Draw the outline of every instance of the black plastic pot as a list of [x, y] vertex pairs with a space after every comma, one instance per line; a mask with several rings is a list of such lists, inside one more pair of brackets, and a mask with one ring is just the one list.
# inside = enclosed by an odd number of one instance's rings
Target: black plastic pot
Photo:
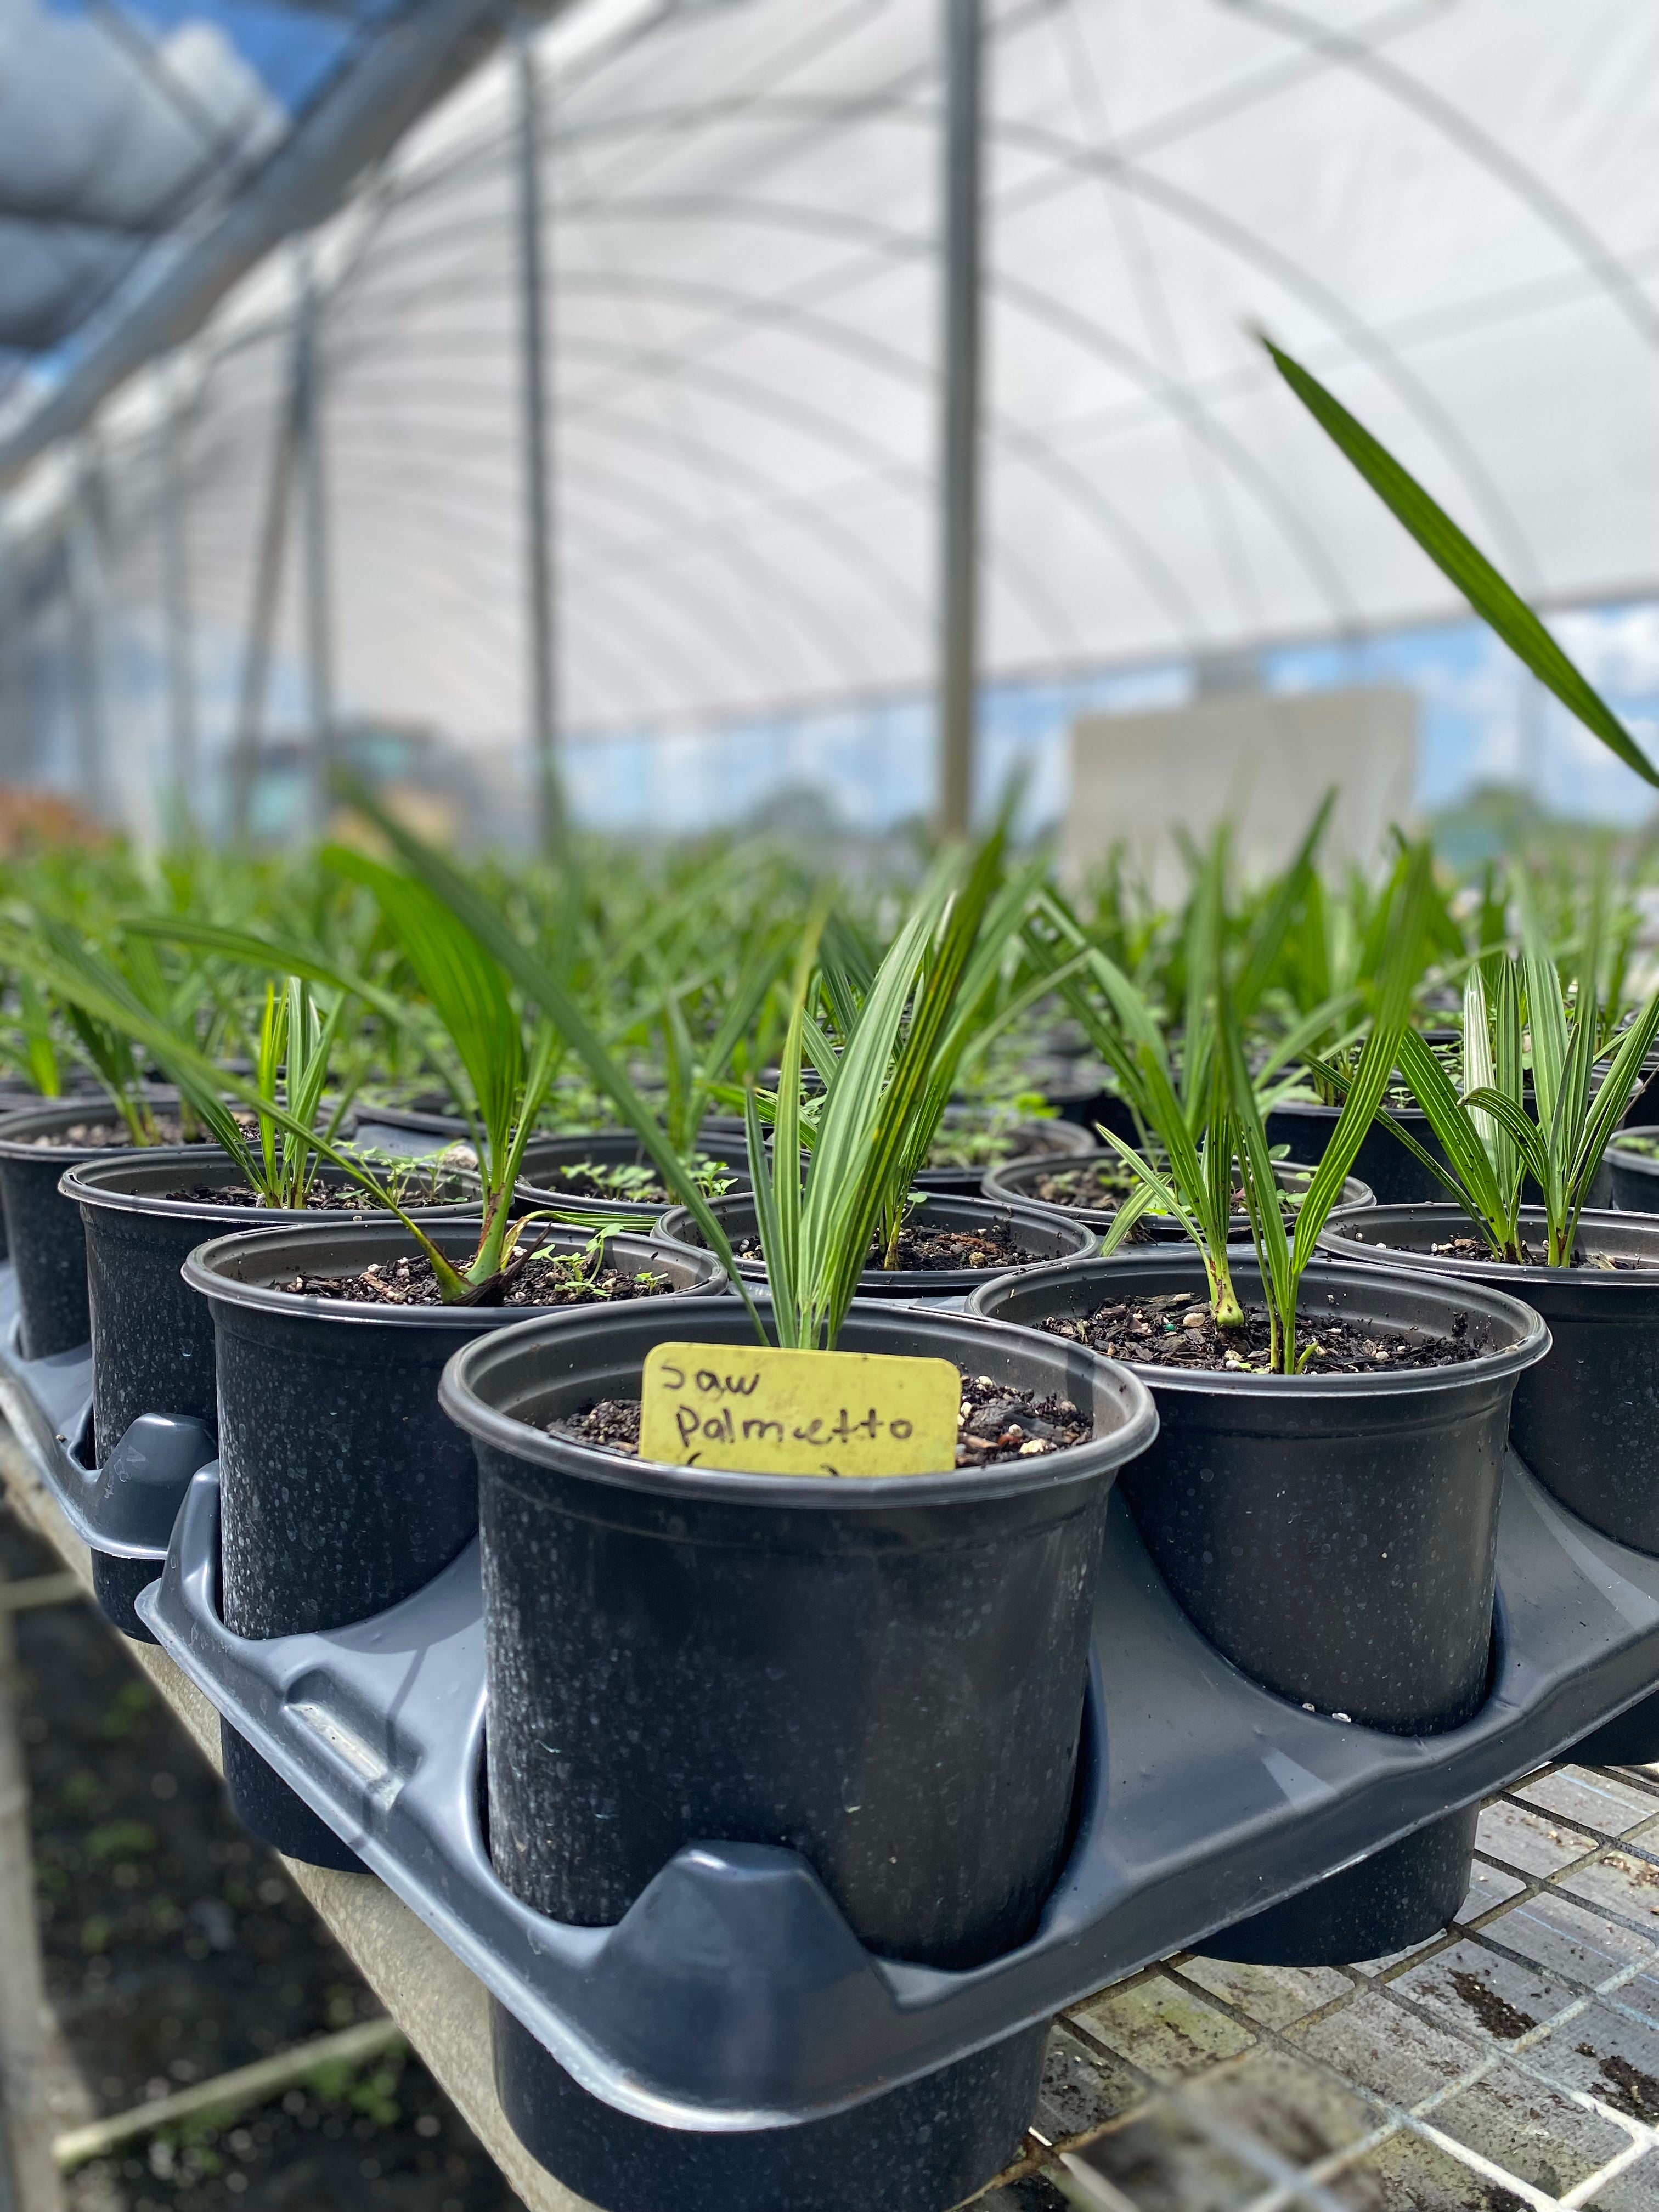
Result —
[[[0, 1117], [36, 1109], [60, 1101], [49, 1101], [27, 1084], [0, 1082]], [[9, 1243], [3, 1202], [0, 1202], [0, 1261], [9, 1256]], [[85, 1094], [76, 1094], [72, 1088], [66, 1097], [80, 1103], [84, 1102]]]
[[1659, 1215], [1659, 1157], [1614, 1146], [1605, 1153], [1602, 1172], [1606, 1181], [1607, 1202], [1617, 1211]]
[[[1097, 1148], [1091, 1132], [1077, 1123], [1058, 1116], [1053, 1119], [1028, 1121], [1009, 1126], [1005, 1133], [1009, 1147], [1007, 1157], [1045, 1158], [1051, 1164], [1055, 1158], [1089, 1155]], [[913, 1177], [914, 1187], [935, 1194], [970, 1197], [980, 1196], [987, 1170], [983, 1164], [976, 1166], [926, 1166]], [[973, 1126], [975, 1118], [972, 1108], [947, 1108], [940, 1133], [948, 1136], [954, 1125]]]
[[[1378, 1204], [1437, 1202], [1446, 1196], [1443, 1188], [1380, 1121], [1369, 1128], [1352, 1165], [1352, 1174], [1371, 1189]], [[1267, 1133], [1271, 1146], [1286, 1146], [1290, 1162], [1313, 1166], [1322, 1158], [1340, 1109], [1314, 1102], [1288, 1101], [1273, 1109], [1267, 1117]], [[1439, 1161], [1444, 1156], [1420, 1108], [1390, 1105], [1389, 1111], [1431, 1156]]]
[[[477, 1527], [477, 1486], [468, 1442], [439, 1410], [436, 1385], [447, 1358], [464, 1343], [522, 1320], [524, 1308], [395, 1307], [302, 1297], [272, 1286], [299, 1273], [344, 1275], [410, 1254], [413, 1242], [397, 1224], [319, 1218], [200, 1243], [184, 1263], [184, 1282], [206, 1302], [214, 1330], [223, 1506], [222, 1606], [227, 1626], [241, 1637], [261, 1638], [343, 1626], [383, 1610], [417, 1590], [462, 1549]], [[224, 1750], [233, 1802], [246, 1826], [278, 1849], [326, 1864], [356, 1864], [346, 1848], [228, 1730]], [[619, 1237], [610, 1242], [611, 1261], [668, 1275], [679, 1291], [718, 1289], [726, 1278], [708, 1256], [674, 1250], [652, 1239]], [[453, 1261], [471, 1257], [477, 1228], [431, 1226], [432, 1240]], [[583, 1232], [551, 1231], [541, 1240], [565, 1250], [586, 1244]]]
[[1091, 1057], [1035, 1062], [1027, 1072], [1030, 1087], [1041, 1093], [1060, 1117], [1086, 1130], [1092, 1136], [1102, 1125], [1129, 1143], [1137, 1142], [1139, 1133], [1131, 1109], [1111, 1085], [1103, 1063]]
[[[532, 1138], [526, 1145], [523, 1167], [515, 1190], [515, 1206], [522, 1211], [550, 1206], [604, 1216], [627, 1217], [659, 1213], [665, 1201], [660, 1199], [636, 1201], [597, 1199], [562, 1188], [556, 1179], [558, 1170], [591, 1163], [602, 1166], [649, 1164], [649, 1156], [633, 1132], [612, 1130]], [[696, 1140], [696, 1153], [714, 1160], [727, 1171], [733, 1188], [749, 1188], [748, 1158], [745, 1140], [702, 1133]]]
[[[1443, 1278], [1500, 1286], [1531, 1306], [1547, 1322], [1553, 1344], [1549, 1357], [1517, 1384], [1511, 1416], [1511, 1438], [1522, 1460], [1570, 1511], [1620, 1542], [1659, 1557], [1659, 1223], [1626, 1213], [1588, 1211], [1581, 1217], [1580, 1249], [1650, 1261], [1642, 1273], [1525, 1267], [1436, 1256], [1426, 1248], [1472, 1230], [1456, 1207], [1382, 1208], [1362, 1222], [1344, 1223], [1327, 1233], [1328, 1249]], [[1577, 1748], [1583, 1757], [1644, 1762], [1659, 1757], [1658, 1692]], [[1522, 1215], [1527, 1242], [1541, 1244], [1545, 1226], [1541, 1212]]]
[[1643, 1082], [1621, 1121], [1621, 1126], [1632, 1128], [1650, 1129], [1659, 1123], [1659, 1053], [1652, 1053], [1643, 1062]]
[[[985, 1197], [1082, 1222], [1103, 1237], [1115, 1220], [1115, 1208], [1066, 1206], [1037, 1196], [1036, 1187], [1057, 1164], [1054, 1158], [1027, 1158], [1003, 1164], [986, 1172], [982, 1186]], [[1364, 1182], [1351, 1176], [1345, 1182], [1339, 1214], [1376, 1205], [1374, 1194]], [[1177, 1220], [1151, 1213], [1141, 1218], [1151, 1237], [1158, 1241], [1186, 1242], [1186, 1233]], [[1305, 1188], [1310, 1171], [1285, 1163], [1274, 1170], [1280, 1188], [1291, 1191]], [[1249, 1218], [1242, 1213], [1233, 1217], [1232, 1230], [1239, 1242], [1249, 1240]], [[1090, 1158], [1108, 1157], [1097, 1147], [1090, 1146], [1085, 1156]]]
[[[1231, 1662], [1277, 1693], [1355, 1723], [1414, 1736], [1440, 1733], [1469, 1719], [1484, 1701], [1491, 1655], [1497, 1515], [1511, 1396], [1518, 1376], [1545, 1356], [1549, 1335], [1535, 1313], [1498, 1291], [1318, 1261], [1304, 1277], [1303, 1306], [1398, 1330], [1449, 1331], [1463, 1316], [1481, 1355], [1460, 1365], [1427, 1370], [1289, 1377], [1137, 1368], [1160, 1407], [1159, 1439], [1124, 1479], [1123, 1490], [1152, 1558], [1182, 1609]], [[1334, 1963], [1382, 1955], [1432, 1933], [1452, 1917], [1467, 1887], [1474, 1816], [1462, 1811], [1209, 1942], [1212, 1953], [1289, 1964]], [[1177, 1291], [1204, 1297], [1202, 1266], [1189, 1250], [1123, 1255], [983, 1285], [968, 1310], [1035, 1328], [1051, 1317], [1085, 1319], [1109, 1300]], [[1235, 1282], [1247, 1304], [1261, 1296], [1255, 1261], [1235, 1255]]]
[[407, 1103], [398, 1103], [370, 1094], [360, 1099], [355, 1139], [366, 1148], [394, 1156], [422, 1157], [471, 1138], [467, 1122], [444, 1091], [434, 1091]]
[[[1619, 1541], [1659, 1557], [1659, 1223], [1622, 1213], [1587, 1211], [1581, 1218], [1580, 1249], [1646, 1261], [1640, 1273], [1523, 1266], [1433, 1255], [1430, 1245], [1477, 1233], [1457, 1208], [1449, 1206], [1384, 1208], [1329, 1227], [1321, 1243], [1331, 1253], [1450, 1281], [1492, 1285], [1527, 1303], [1547, 1322], [1553, 1344], [1549, 1357], [1517, 1383], [1511, 1415], [1511, 1439], [1522, 1459], [1570, 1510]], [[1525, 1241], [1541, 1247], [1546, 1231], [1542, 1212], [1525, 1209], [1522, 1218]]]
[[[23, 1354], [37, 1359], [74, 1349], [89, 1340], [90, 1328], [84, 1233], [79, 1208], [58, 1188], [65, 1169], [107, 1159], [127, 1159], [138, 1156], [131, 1145], [101, 1147], [34, 1143], [81, 1123], [119, 1122], [117, 1109], [100, 1095], [42, 1104], [0, 1118], [0, 1187], [20, 1296]], [[178, 1105], [176, 1094], [154, 1093], [150, 1103], [163, 1109]]]
[[[489, 1690], [488, 1791], [491, 1860], [512, 1893], [556, 1919], [599, 1926], [618, 1920], [678, 1849], [701, 1839], [784, 1844], [808, 1858], [863, 1943], [879, 1954], [961, 1969], [1029, 1937], [1063, 1861], [1082, 1718], [1086, 1648], [1108, 1496], [1115, 1474], [1154, 1435], [1152, 1401], [1127, 1371], [1074, 1347], [946, 1316], [855, 1304], [841, 1338], [843, 1349], [963, 1359], [1010, 1386], [1067, 1396], [1095, 1414], [1091, 1442], [1038, 1461], [884, 1480], [761, 1477], [625, 1459], [546, 1433], [545, 1423], [600, 1399], [635, 1395], [646, 1352], [675, 1335], [714, 1344], [749, 1340], [749, 1319], [730, 1299], [536, 1322], [469, 1346], [446, 1369], [441, 1401], [477, 1443]], [[843, 2120], [697, 2141], [619, 2116], [573, 2083], [521, 2033], [497, 2042], [498, 2079], [510, 2118], [564, 2180], [624, 2212], [672, 2203], [830, 2206], [861, 2172], [854, 2201], [946, 2205], [987, 2180], [1017, 2144], [1036, 2081], [1029, 2034], [966, 2068], [995, 2121], [993, 2141], [957, 2116], [963, 2140], [927, 2138], [919, 2124], [929, 2106], [957, 2111], [952, 2081], [936, 2074], [912, 2120], [879, 2099]], [[929, 2181], [872, 2196], [870, 2157], [907, 2146]]]
[[[929, 1197], [925, 1210], [927, 1221], [942, 1228], [983, 1231], [1000, 1224], [1011, 1224], [1020, 1243], [1033, 1253], [1030, 1266], [1042, 1267], [1091, 1254], [1099, 1241], [1085, 1224], [1064, 1219], [1058, 1212], [955, 1197]], [[884, 1270], [872, 1267], [860, 1274], [860, 1298], [908, 1300], [957, 1298], [988, 1279], [985, 1270]], [[757, 1212], [753, 1196], [735, 1194], [713, 1202], [712, 1211], [730, 1240], [757, 1235]], [[704, 1253], [701, 1233], [688, 1208], [676, 1207], [665, 1212], [657, 1224], [657, 1234], [678, 1249]], [[766, 1273], [760, 1259], [738, 1256], [738, 1270], [746, 1283], [764, 1284]]]
[[[387, 1218], [365, 1197], [360, 1214], [287, 1212], [252, 1205], [234, 1207], [165, 1196], [184, 1186], [232, 1182], [237, 1178], [228, 1156], [216, 1146], [165, 1148], [103, 1158], [65, 1171], [59, 1188], [77, 1206], [84, 1230], [94, 1370], [95, 1451], [101, 1464], [134, 1420], [147, 1413], [191, 1415], [217, 1426], [213, 1324], [208, 1308], [179, 1273], [188, 1254], [206, 1237], [311, 1222], [336, 1225], [356, 1218], [385, 1225]], [[455, 1177], [453, 1202], [414, 1210], [422, 1224], [442, 1223], [477, 1209], [477, 1188]], [[324, 1166], [316, 1181], [335, 1189], [349, 1183], [340, 1171]]]
[[505, 2116], [532, 2156], [583, 2197], [610, 2212], [939, 2212], [961, 2203], [1018, 2157], [1038, 2100], [1048, 2033], [1046, 2021], [842, 2112], [793, 2126], [733, 2133], [669, 2130], [608, 2106], [578, 2084], [505, 2007], [491, 2000], [495, 2084]]

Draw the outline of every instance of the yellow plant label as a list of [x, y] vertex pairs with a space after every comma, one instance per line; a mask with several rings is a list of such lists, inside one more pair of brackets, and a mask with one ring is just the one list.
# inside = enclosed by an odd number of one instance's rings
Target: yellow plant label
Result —
[[878, 1477], [942, 1472], [953, 1468], [962, 1384], [959, 1370], [946, 1359], [682, 1342], [659, 1345], [647, 1354], [643, 1369], [641, 1454], [648, 1460], [739, 1472], [818, 1476]]

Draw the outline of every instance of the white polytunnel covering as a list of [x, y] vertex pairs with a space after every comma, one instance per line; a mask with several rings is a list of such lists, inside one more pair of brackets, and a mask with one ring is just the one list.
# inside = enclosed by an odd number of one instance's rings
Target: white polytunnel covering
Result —
[[[1418, 474], [1522, 589], [1552, 609], [1659, 589], [1659, 10], [1605, 0], [987, 0], [981, 672], [1035, 675], [1363, 632], [1450, 612], [1461, 603], [1278, 382], [1254, 334], [1263, 329], [1313, 368]], [[629, 731], [905, 693], [931, 684], [937, 663], [942, 77], [939, 0], [585, 0], [538, 29], [558, 719], [566, 732]], [[413, 126], [307, 250], [317, 294], [333, 684], [339, 712], [430, 725], [465, 746], [521, 743], [526, 722], [515, 58], [501, 48]], [[12, 492], [13, 541], [26, 567], [71, 530], [93, 465], [110, 624], [139, 635], [156, 614], [161, 422], [179, 408], [195, 667], [205, 741], [221, 742], [233, 716], [290, 358], [299, 248], [288, 245], [245, 275], [184, 349], [106, 403], [94, 445], [36, 460]], [[304, 654], [302, 594], [283, 593], [270, 661], [273, 718]]]

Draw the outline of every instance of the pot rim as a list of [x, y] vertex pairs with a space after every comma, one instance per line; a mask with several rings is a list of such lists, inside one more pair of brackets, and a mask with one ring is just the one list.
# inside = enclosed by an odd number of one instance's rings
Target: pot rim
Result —
[[[1659, 1218], [1609, 1209], [1585, 1209], [1579, 1216], [1579, 1236], [1599, 1225], [1625, 1236], [1651, 1238], [1655, 1246], [1655, 1268], [1622, 1273], [1581, 1268], [1553, 1268], [1541, 1262], [1522, 1263], [1432, 1254], [1389, 1245], [1382, 1261], [1365, 1261], [1420, 1276], [1539, 1286], [1553, 1283], [1601, 1296], [1641, 1289], [1650, 1294], [1659, 1290]], [[1478, 1234], [1478, 1226], [1462, 1207], [1451, 1202], [1421, 1201], [1374, 1208], [1351, 1218], [1355, 1229], [1376, 1231], [1387, 1228], [1391, 1218], [1434, 1217], [1437, 1224], [1459, 1224]], [[1319, 1238], [1320, 1249], [1344, 1255], [1364, 1238], [1327, 1229]], [[1547, 1222], [1543, 1207], [1521, 1207], [1521, 1224], [1543, 1231]]]
[[[1061, 1210], [973, 1194], [935, 1191], [927, 1194], [928, 1206], [943, 1208], [969, 1206], [975, 1212], [1017, 1222], [1029, 1220], [1051, 1231], [1057, 1226], [1070, 1229], [1085, 1239], [1076, 1253], [1033, 1260], [1002, 1273], [1024, 1273], [1088, 1258], [1100, 1241], [1091, 1224], [1079, 1218], [1068, 1219]], [[885, 1271], [866, 1267], [860, 1274], [858, 1282], [890, 1300], [905, 1297], [952, 1296], [986, 1281], [987, 1271], [962, 1268]], [[658, 1218], [653, 1233], [678, 1249], [704, 1253], [708, 1249], [682, 1235], [682, 1226], [695, 1226], [688, 1208], [676, 1205], [666, 1209]], [[719, 1218], [722, 1209], [740, 1206], [756, 1208], [753, 1191], [731, 1193], [710, 1203]], [[738, 1271], [745, 1283], [766, 1283], [763, 1262], [738, 1259]]]
[[[119, 1111], [104, 1092], [100, 1091], [51, 1101], [0, 1115], [0, 1161], [45, 1164], [56, 1156], [64, 1166], [132, 1157], [161, 1148], [136, 1146], [129, 1142], [117, 1146], [61, 1145], [40, 1146], [31, 1140], [34, 1135], [49, 1133], [54, 1121], [68, 1116], [67, 1127], [75, 1121], [119, 1122]], [[148, 1085], [140, 1088], [146, 1103], [165, 1108], [180, 1103], [177, 1090]], [[32, 1125], [28, 1135], [9, 1133], [21, 1124]], [[196, 1151], [195, 1146], [171, 1149]]]
[[[1091, 1146], [1086, 1152], [1061, 1155], [1028, 1154], [995, 1164], [985, 1171], [981, 1188], [986, 1199], [1071, 1217], [1090, 1223], [1111, 1223], [1116, 1209], [1066, 1206], [1059, 1201], [1035, 1198], [1022, 1191], [1010, 1191], [997, 1186], [997, 1179], [1023, 1170], [1042, 1168], [1058, 1170], [1083, 1166], [1097, 1158], [1116, 1158], [1100, 1146]], [[1371, 1187], [1351, 1174], [1344, 1178], [1343, 1191], [1331, 1218], [1351, 1212], [1373, 1209], [1377, 1202]], [[1316, 1165], [1286, 1159], [1274, 1162], [1276, 1182], [1286, 1174], [1311, 1181]], [[1244, 1224], [1248, 1218], [1242, 1212], [1231, 1216], [1233, 1221]]]
[[[1268, 1110], [1269, 1117], [1283, 1114], [1293, 1114], [1310, 1116], [1328, 1116], [1334, 1125], [1342, 1109], [1317, 1100], [1287, 1097], [1276, 1101]], [[1398, 1121], [1422, 1121], [1426, 1126], [1427, 1117], [1421, 1108], [1414, 1103], [1387, 1105], [1386, 1109], [1392, 1118]], [[1372, 1128], [1386, 1131], [1386, 1126], [1379, 1116]]]
[[[1122, 1363], [1152, 1388], [1192, 1396], [1226, 1395], [1295, 1404], [1325, 1399], [1352, 1403], [1370, 1398], [1393, 1399], [1450, 1391], [1521, 1373], [1543, 1358], [1551, 1348], [1550, 1329], [1533, 1307], [1498, 1289], [1459, 1281], [1455, 1295], [1449, 1282], [1441, 1292], [1449, 1308], [1473, 1309], [1513, 1328], [1516, 1341], [1444, 1367], [1383, 1371], [1372, 1375], [1334, 1374], [1268, 1375], [1224, 1370], [1182, 1370], [1133, 1362]], [[1205, 1288], [1202, 1263], [1194, 1248], [1149, 1251], [1144, 1246], [1133, 1254], [1058, 1264], [1041, 1278], [1045, 1291], [1088, 1273], [1105, 1278], [1149, 1270], [1190, 1275], [1201, 1296]], [[1311, 1261], [1302, 1279], [1305, 1288], [1342, 1286], [1371, 1293], [1397, 1272], [1417, 1297], [1438, 1285], [1428, 1270], [1391, 1270], [1385, 1262], [1340, 1261], [1320, 1255]], [[975, 1318], [995, 1319], [983, 1310], [1003, 1284], [1034, 1285], [1036, 1277], [1000, 1277], [971, 1296], [965, 1310]], [[1260, 1268], [1254, 1251], [1232, 1246], [1228, 1255], [1236, 1279], [1260, 1281]], [[1010, 1325], [1030, 1329], [1033, 1323], [1020, 1322]]]
[[[311, 1209], [287, 1209], [251, 1205], [227, 1206], [195, 1200], [179, 1200], [110, 1188], [103, 1179], [153, 1165], [204, 1166], [209, 1152], [228, 1163], [230, 1156], [215, 1143], [199, 1145], [139, 1148], [94, 1153], [65, 1169], [58, 1184], [60, 1194], [90, 1210], [227, 1224], [226, 1234], [234, 1233], [231, 1224], [273, 1227], [319, 1218]], [[472, 1197], [406, 1209], [416, 1221], [460, 1219], [479, 1212], [479, 1200]], [[360, 1218], [392, 1223], [396, 1218], [364, 1194]], [[325, 1160], [318, 1164], [319, 1176], [343, 1177], [343, 1171]], [[342, 1211], [334, 1217], [343, 1223], [360, 1217]]]
[[[515, 1325], [521, 1319], [592, 1312], [592, 1307], [512, 1308], [443, 1305], [392, 1306], [281, 1291], [266, 1282], [247, 1281], [224, 1271], [227, 1261], [283, 1246], [308, 1235], [355, 1239], [406, 1236], [394, 1218], [384, 1215], [371, 1220], [296, 1214], [286, 1217], [286, 1225], [234, 1231], [203, 1242], [182, 1262], [183, 1279], [211, 1304], [347, 1326], [490, 1328]], [[670, 1250], [653, 1235], [623, 1235], [609, 1240], [625, 1253], [694, 1259], [712, 1269], [707, 1280], [671, 1290], [670, 1298], [722, 1292], [728, 1278], [711, 1255], [694, 1249]], [[432, 1224], [434, 1240], [442, 1248], [453, 1231], [471, 1225], [457, 1215]], [[544, 1241], [572, 1244], [586, 1240], [584, 1231], [552, 1224]]]
[[[762, 1506], [872, 1513], [1001, 1498], [1095, 1481], [1139, 1455], [1156, 1437], [1160, 1420], [1153, 1395], [1136, 1370], [1082, 1346], [1063, 1347], [1083, 1356], [1126, 1409], [1126, 1419], [1111, 1432], [1029, 1461], [1013, 1459], [982, 1471], [954, 1468], [933, 1474], [851, 1480], [832, 1476], [763, 1474], [627, 1458], [567, 1437], [556, 1438], [490, 1404], [477, 1389], [473, 1370], [490, 1359], [507, 1360], [528, 1349], [536, 1332], [553, 1329], [557, 1315], [545, 1314], [467, 1344], [452, 1355], [439, 1381], [439, 1403], [449, 1418], [475, 1439], [541, 1469], [653, 1495]], [[939, 1357], [956, 1358], [950, 1346], [990, 1331], [1017, 1352], [1031, 1332], [994, 1321], [945, 1311], [895, 1308], [884, 1300], [854, 1300], [849, 1320], [939, 1339]], [[690, 1328], [718, 1322], [746, 1341], [750, 1324], [740, 1304], [722, 1298], [689, 1302], [682, 1315]], [[589, 1325], [604, 1326], [606, 1316], [587, 1308]]]

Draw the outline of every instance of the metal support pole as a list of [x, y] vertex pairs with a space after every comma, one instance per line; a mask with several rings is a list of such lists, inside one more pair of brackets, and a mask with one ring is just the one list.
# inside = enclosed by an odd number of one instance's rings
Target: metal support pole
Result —
[[107, 742], [104, 660], [102, 565], [100, 538], [98, 467], [95, 454], [84, 448], [77, 471], [67, 544], [70, 619], [71, 680], [79, 755], [79, 780], [82, 798], [94, 817], [105, 814], [107, 797]]
[[31, 763], [29, 732], [28, 636], [21, 561], [8, 532], [0, 527], [0, 781], [15, 782], [26, 780]]
[[945, 0], [945, 110], [944, 134], [940, 499], [939, 824], [947, 836], [965, 834], [972, 812], [976, 706], [980, 410], [982, 38], [981, 0]]
[[309, 698], [313, 738], [313, 820], [320, 829], [331, 805], [334, 774], [338, 765], [335, 714], [331, 590], [331, 585], [323, 428], [323, 385], [318, 336], [319, 303], [309, 260], [303, 264], [296, 335], [295, 404], [301, 477], [304, 625]]
[[52, 2153], [53, 2126], [47, 2095], [45, 1988], [33, 1893], [32, 1838], [26, 1771], [19, 1734], [16, 1707], [17, 1672], [11, 1612], [0, 1604], [0, 2199], [9, 2184], [9, 2203], [15, 2212], [61, 2212], [63, 2197]]
[[296, 337], [287, 391], [283, 392], [276, 421], [260, 542], [254, 576], [231, 759], [231, 827], [235, 842], [245, 842], [250, 834], [252, 792], [258, 765], [270, 651], [280, 588], [295, 447], [299, 391], [299, 349]]
[[521, 335], [521, 463], [525, 489], [527, 684], [532, 762], [544, 852], [554, 853], [562, 836], [563, 821], [556, 757], [556, 678], [554, 601], [554, 554], [546, 363], [546, 283], [542, 200], [542, 115], [532, 33], [521, 23], [515, 43], [519, 98], [519, 264]]
[[188, 837], [195, 828], [194, 797], [198, 776], [197, 703], [187, 545], [181, 397], [175, 381], [169, 392], [161, 436], [161, 516], [169, 712], [171, 799], [181, 830]]

